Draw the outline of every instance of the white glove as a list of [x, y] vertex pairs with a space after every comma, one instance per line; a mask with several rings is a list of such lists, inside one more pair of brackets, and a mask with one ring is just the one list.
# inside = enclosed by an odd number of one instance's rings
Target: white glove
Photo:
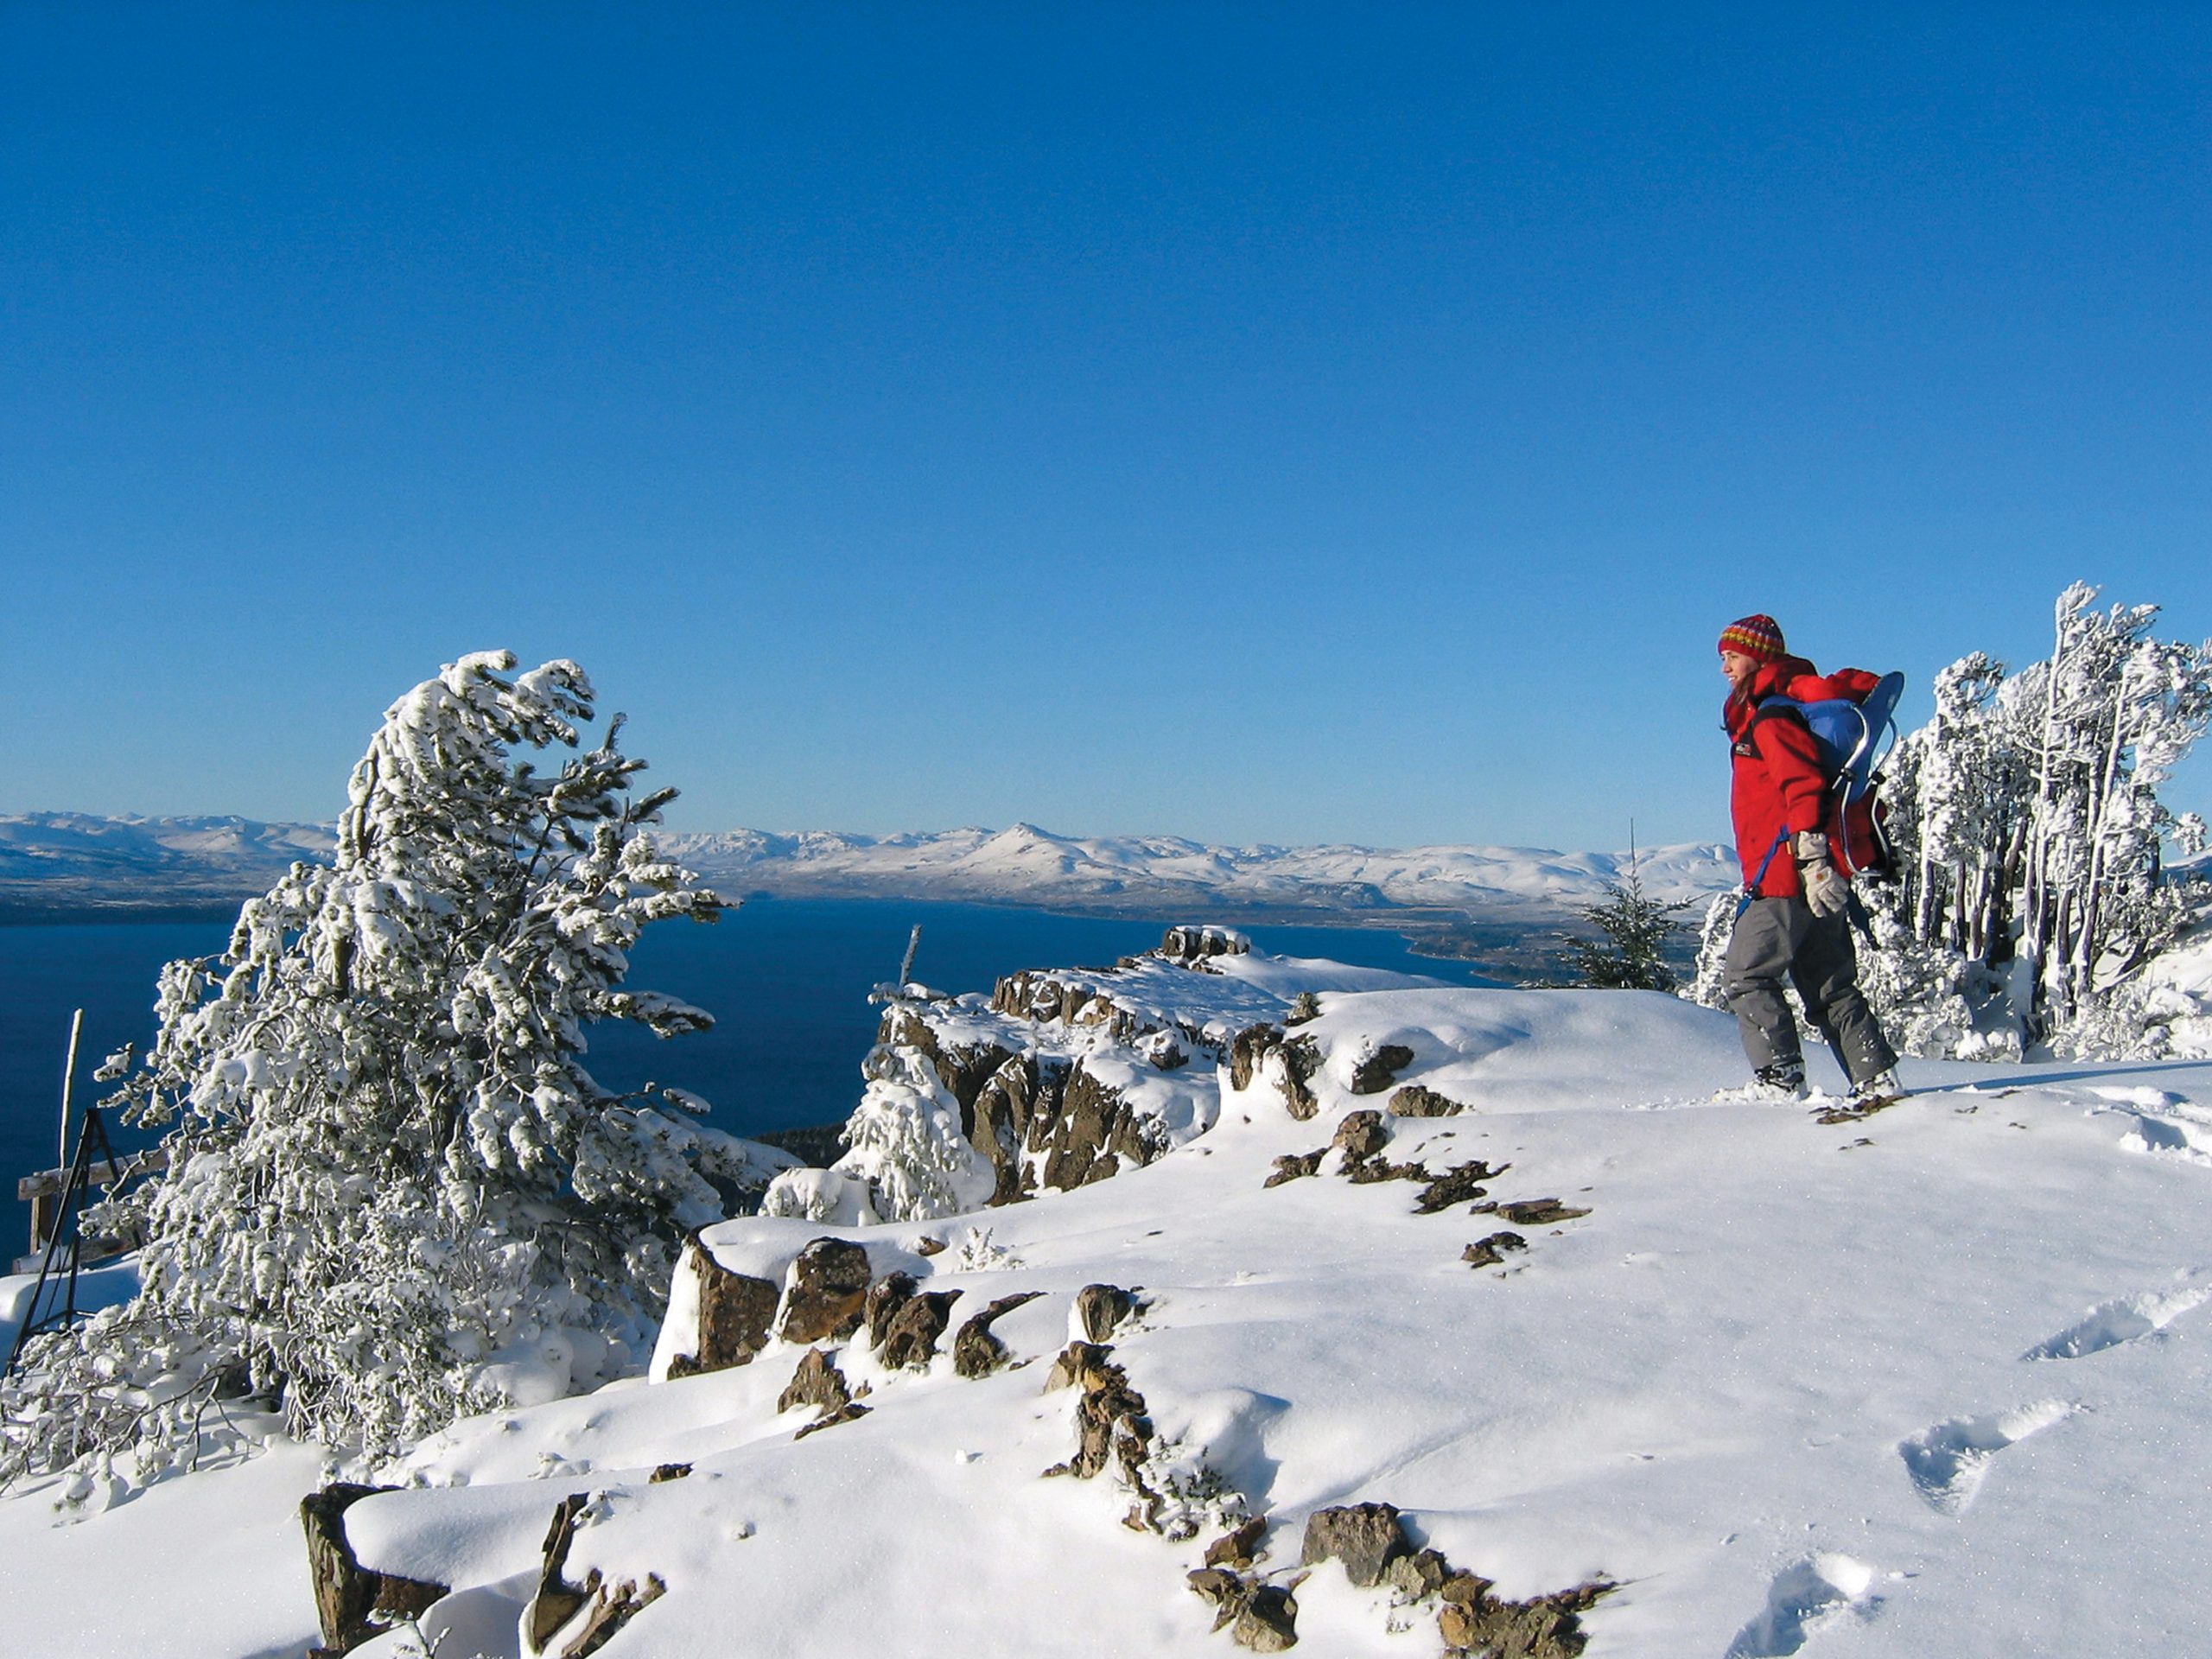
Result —
[[1793, 849], [1807, 903], [1816, 918], [1842, 914], [1848, 904], [1848, 882], [1834, 867], [1825, 836], [1817, 830], [1798, 832], [1794, 840]]

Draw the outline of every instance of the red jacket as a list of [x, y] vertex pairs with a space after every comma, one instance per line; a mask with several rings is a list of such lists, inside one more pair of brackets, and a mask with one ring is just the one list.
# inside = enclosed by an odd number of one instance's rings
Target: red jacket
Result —
[[1878, 677], [1854, 668], [1821, 677], [1808, 660], [1788, 656], [1762, 666], [1742, 692], [1732, 691], [1724, 707], [1724, 726], [1732, 743], [1732, 812], [1738, 855], [1747, 886], [1756, 880], [1760, 897], [1800, 896], [1802, 890], [1791, 850], [1786, 844], [1769, 855], [1779, 841], [1802, 830], [1822, 829], [1827, 778], [1809, 730], [1798, 720], [1779, 717], [1757, 718], [1760, 701], [1777, 695], [1807, 702], [1839, 698], [1863, 701]]

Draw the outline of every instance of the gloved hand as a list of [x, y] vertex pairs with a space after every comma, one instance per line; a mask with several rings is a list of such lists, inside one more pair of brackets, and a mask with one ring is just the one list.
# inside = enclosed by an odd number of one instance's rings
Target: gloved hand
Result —
[[1807, 903], [1816, 918], [1842, 914], [1849, 900], [1847, 880], [1834, 868], [1825, 835], [1817, 830], [1797, 832], [1792, 846]]

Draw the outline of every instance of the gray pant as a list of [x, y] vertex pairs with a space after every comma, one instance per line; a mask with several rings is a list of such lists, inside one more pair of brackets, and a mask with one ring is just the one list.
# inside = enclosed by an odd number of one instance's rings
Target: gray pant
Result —
[[1795, 983], [1810, 1021], [1856, 1084], [1872, 1077], [1895, 1064], [1897, 1057], [1856, 984], [1856, 957], [1847, 916], [1815, 917], [1802, 897], [1755, 898], [1736, 924], [1726, 957], [1723, 991], [1737, 1020], [1745, 1052], [1754, 1068], [1802, 1063], [1800, 1033], [1781, 987], [1785, 972]]

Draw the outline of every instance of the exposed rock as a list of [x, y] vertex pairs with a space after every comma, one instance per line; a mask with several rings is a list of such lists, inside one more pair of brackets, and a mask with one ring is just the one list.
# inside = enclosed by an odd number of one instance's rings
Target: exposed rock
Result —
[[916, 1254], [925, 1257], [932, 1257], [944, 1252], [948, 1247], [944, 1238], [925, 1235], [916, 1239], [912, 1247]]
[[1473, 1267], [1483, 1267], [1502, 1263], [1505, 1253], [1526, 1250], [1527, 1241], [1519, 1234], [1508, 1230], [1501, 1230], [1468, 1245], [1463, 1253], [1463, 1260]]
[[1376, 1094], [1389, 1087], [1395, 1079], [1397, 1074], [1414, 1062], [1414, 1050], [1401, 1045], [1384, 1044], [1359, 1063], [1355, 1069], [1351, 1085], [1352, 1094], [1362, 1096]]
[[1136, 1300], [1129, 1291], [1108, 1284], [1096, 1283], [1084, 1287], [1075, 1297], [1074, 1310], [1077, 1321], [1088, 1339], [1095, 1344], [1105, 1344], [1136, 1308]]
[[1261, 1023], [1238, 1033], [1231, 1041], [1229, 1055], [1232, 1085], [1240, 1091], [1249, 1089], [1255, 1079], [1265, 1078], [1276, 1089], [1291, 1116], [1300, 1121], [1312, 1118], [1319, 1106], [1306, 1084], [1320, 1067], [1321, 1053], [1310, 1036], [1286, 1038], [1282, 1027]]
[[995, 1185], [989, 1204], [1001, 1206], [1024, 1197], [1022, 1151], [1034, 1132], [1042, 1129], [1049, 1144], [1049, 1121], [1058, 1115], [1058, 1090], [1064, 1083], [1067, 1068], [1042, 1071], [1033, 1056], [1020, 1053], [1006, 1060], [979, 1090], [974, 1108], [971, 1143], [994, 1166]]
[[1232, 1634], [1234, 1641], [1247, 1649], [1258, 1653], [1282, 1652], [1297, 1644], [1295, 1624], [1297, 1605], [1292, 1592], [1280, 1586], [1262, 1585], [1256, 1588], [1238, 1614]]
[[1248, 1090], [1257, 1075], [1261, 1060], [1281, 1043], [1285, 1036], [1281, 1027], [1263, 1023], [1245, 1028], [1234, 1035], [1230, 1046], [1229, 1059], [1232, 1088], [1240, 1092]]
[[1041, 1177], [1044, 1186], [1065, 1191], [1118, 1173], [1123, 1157], [1134, 1165], [1149, 1164], [1166, 1149], [1131, 1112], [1120, 1090], [1097, 1077], [1079, 1062], [1067, 1071]]
[[999, 1318], [1041, 1295], [1042, 1292], [1027, 1292], [993, 1300], [983, 1311], [964, 1322], [955, 1338], [953, 1351], [955, 1374], [970, 1379], [986, 1376], [1005, 1364], [1011, 1357], [1003, 1342], [991, 1331], [991, 1325]]
[[1334, 1558], [1342, 1560], [1349, 1580], [1358, 1587], [1372, 1587], [1380, 1582], [1391, 1560], [1410, 1551], [1395, 1507], [1385, 1503], [1369, 1503], [1354, 1505], [1333, 1507], [1315, 1511], [1308, 1519], [1303, 1541], [1302, 1561], [1310, 1566]]
[[1074, 1340], [1054, 1360], [1044, 1387], [1046, 1393], [1073, 1386], [1090, 1391], [1110, 1369], [1109, 1359], [1109, 1350], [1103, 1345]]
[[1415, 1206], [1415, 1213], [1431, 1214], [1460, 1203], [1483, 1198], [1485, 1190], [1479, 1183], [1496, 1179], [1511, 1166], [1491, 1166], [1480, 1160], [1458, 1166], [1431, 1182], [1420, 1196]]
[[[591, 1569], [582, 1586], [565, 1580], [566, 1561], [578, 1520], [588, 1502], [586, 1494], [570, 1494], [557, 1505], [544, 1545], [539, 1586], [521, 1618], [529, 1652], [552, 1659], [587, 1659], [610, 1641], [636, 1613], [666, 1592], [664, 1582], [656, 1574], [648, 1574], [642, 1590], [633, 1580], [624, 1580], [611, 1588], [605, 1585], [597, 1568]], [[582, 1612], [582, 1624], [556, 1649], [548, 1645]]]
[[1442, 1554], [1433, 1548], [1425, 1548], [1392, 1559], [1383, 1573], [1383, 1580], [1408, 1601], [1417, 1601], [1435, 1595], [1454, 1573]]
[[1390, 1136], [1379, 1111], [1364, 1109], [1349, 1113], [1341, 1122], [1332, 1144], [1343, 1151], [1348, 1160], [1365, 1160], [1374, 1156], [1389, 1143]]
[[1186, 1574], [1188, 1587], [1215, 1609], [1214, 1630], [1217, 1631], [1242, 1613], [1257, 1585], [1255, 1581], [1237, 1572], [1211, 1565]]
[[1408, 1180], [1429, 1183], [1437, 1179], [1433, 1172], [1417, 1160], [1394, 1164], [1378, 1158], [1354, 1159], [1347, 1154], [1342, 1172], [1351, 1184], [1370, 1184], [1392, 1180]]
[[1257, 1558], [1268, 1526], [1267, 1516], [1262, 1516], [1251, 1518], [1208, 1545], [1204, 1559], [1208, 1567], [1226, 1567], [1239, 1569], [1249, 1568]]
[[1389, 1103], [1389, 1108], [1395, 1115], [1408, 1117], [1430, 1117], [1458, 1115], [1467, 1109], [1462, 1103], [1420, 1084], [1408, 1084], [1395, 1090]]
[[657, 1465], [648, 1477], [649, 1484], [660, 1484], [687, 1478], [693, 1472], [693, 1465], [687, 1462], [668, 1462]]
[[1273, 1173], [1263, 1181], [1263, 1187], [1273, 1187], [1291, 1180], [1314, 1176], [1329, 1148], [1323, 1147], [1308, 1154], [1279, 1155], [1274, 1160]]
[[1495, 1598], [1489, 1582], [1471, 1574], [1459, 1573], [1440, 1590], [1439, 1631], [1451, 1659], [1578, 1659], [1588, 1643], [1578, 1617], [1616, 1586], [1597, 1580], [1521, 1603]]
[[906, 1301], [890, 1323], [879, 1353], [882, 1364], [889, 1370], [926, 1367], [937, 1352], [936, 1342], [949, 1323], [950, 1306], [961, 1294], [960, 1291], [918, 1292]]
[[796, 1260], [779, 1321], [778, 1335], [794, 1344], [845, 1338], [860, 1328], [871, 1277], [866, 1252], [859, 1244], [833, 1236], [811, 1241]]
[[1291, 1027], [1308, 1023], [1320, 1016], [1321, 1009], [1317, 994], [1309, 989], [1299, 991], [1294, 997], [1284, 1020], [1285, 1027]]
[[1168, 929], [1156, 954], [1164, 959], [1190, 963], [1217, 957], [1248, 955], [1251, 949], [1249, 938], [1232, 930], [1210, 925], [1179, 925]]
[[779, 1397], [777, 1409], [780, 1414], [799, 1405], [811, 1405], [824, 1414], [835, 1414], [851, 1402], [852, 1396], [846, 1379], [827, 1351], [810, 1347], [799, 1361], [792, 1379]]
[[868, 1332], [868, 1344], [871, 1349], [880, 1349], [897, 1313], [912, 1296], [918, 1285], [912, 1274], [896, 1269], [874, 1282], [867, 1292], [862, 1313]]
[[779, 1296], [779, 1287], [771, 1281], [723, 1269], [696, 1238], [686, 1245], [685, 1255], [696, 1280], [698, 1309], [696, 1352], [673, 1356], [667, 1374], [672, 1379], [747, 1363], [767, 1344]]
[[1148, 1492], [1141, 1468], [1154, 1432], [1143, 1396], [1128, 1385], [1124, 1370], [1107, 1359], [1107, 1350], [1096, 1344], [1072, 1342], [1056, 1360], [1047, 1389], [1079, 1382], [1084, 1393], [1076, 1408], [1078, 1447], [1072, 1459], [1046, 1472], [1075, 1474], [1079, 1478], [1092, 1478], [1118, 1456], [1123, 1473], [1141, 1492]]
[[1514, 1201], [1499, 1205], [1495, 1212], [1501, 1218], [1522, 1226], [1541, 1226], [1586, 1217], [1592, 1213], [1589, 1209], [1567, 1206], [1554, 1197], [1538, 1199]]
[[582, 1586], [569, 1584], [563, 1576], [577, 1519], [588, 1501], [587, 1493], [569, 1494], [557, 1504], [543, 1548], [539, 1585], [522, 1618], [528, 1650], [542, 1654], [548, 1641], [574, 1618], [599, 1585], [595, 1570]]
[[335, 1656], [346, 1653], [397, 1621], [414, 1618], [450, 1592], [446, 1586], [378, 1573], [360, 1566], [345, 1534], [343, 1512], [359, 1499], [392, 1488], [337, 1482], [304, 1497], [299, 1508], [306, 1539], [311, 1581], [324, 1643], [319, 1653]]
[[851, 1402], [803, 1427], [794, 1433], [794, 1440], [801, 1440], [829, 1427], [854, 1421], [868, 1414], [872, 1408], [855, 1401]]

